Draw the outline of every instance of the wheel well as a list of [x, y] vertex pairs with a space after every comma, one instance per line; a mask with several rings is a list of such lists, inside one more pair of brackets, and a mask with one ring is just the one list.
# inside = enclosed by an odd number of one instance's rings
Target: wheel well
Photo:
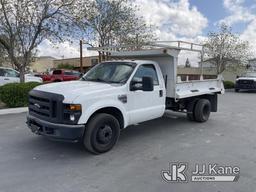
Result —
[[192, 106], [191, 108], [191, 104], [193, 105], [200, 99], [208, 99], [210, 101], [211, 105], [211, 112], [217, 112], [218, 104], [217, 106], [218, 101], [218, 97], [216, 92], [215, 94], [209, 94], [198, 96], [182, 99], [177, 102], [172, 98], [167, 98], [166, 101], [166, 108], [169, 109], [176, 111], [184, 110], [185, 109], [191, 112]]
[[210, 101], [211, 105], [211, 112], [217, 112], [218, 104], [217, 106], [218, 99], [217, 94], [211, 94], [213, 95], [208, 94], [206, 95], [202, 95], [197, 97], [191, 98], [187, 100], [186, 101], [186, 107], [187, 105], [186, 109], [189, 105], [189, 103], [193, 102], [197, 102], [200, 99], [206, 99]]
[[113, 116], [119, 121], [120, 127], [122, 130], [124, 127], [124, 119], [121, 111], [118, 109], [114, 107], [106, 107], [101, 109], [100, 109], [93, 113], [90, 118], [97, 114], [102, 113], [104, 113], [109, 114]]

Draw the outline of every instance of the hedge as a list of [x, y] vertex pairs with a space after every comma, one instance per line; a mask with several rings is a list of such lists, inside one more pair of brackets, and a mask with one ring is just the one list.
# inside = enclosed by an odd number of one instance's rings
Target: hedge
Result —
[[67, 63], [65, 64], [62, 63], [58, 65], [57, 68], [60, 69], [66, 69], [73, 70], [74, 68], [75, 67]]
[[24, 107], [28, 106], [28, 94], [30, 90], [39, 85], [41, 84], [39, 83], [33, 82], [29, 82], [27, 83], [11, 83], [0, 87], [0, 100], [6, 104], [8, 108], [9, 107]]
[[235, 86], [234, 82], [230, 81], [224, 81], [224, 85], [225, 89], [233, 89]]

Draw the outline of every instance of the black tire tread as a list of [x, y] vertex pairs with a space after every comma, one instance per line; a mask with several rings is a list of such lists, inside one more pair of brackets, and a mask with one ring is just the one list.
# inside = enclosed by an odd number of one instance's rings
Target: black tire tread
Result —
[[196, 99], [195, 99], [190, 102], [189, 103], [187, 109], [187, 119], [191, 121], [195, 121], [194, 111], [195, 107], [196, 104], [198, 100]]
[[[99, 152], [93, 148], [91, 141], [91, 137], [93, 133], [94, 129], [98, 122], [102, 120], [103, 119], [109, 118], [113, 120], [118, 127], [120, 131], [120, 126], [118, 120], [113, 116], [109, 114], [104, 113], [100, 113], [95, 115], [91, 118], [86, 126], [85, 131], [83, 142], [84, 146], [86, 149], [88, 151], [94, 154], [100, 154], [100, 152]], [[117, 134], [120, 135], [120, 132]]]
[[207, 117], [204, 116], [203, 112], [202, 112], [205, 105], [209, 105], [210, 106], [209, 110], [210, 108], [210, 112], [211, 110], [211, 104], [209, 100], [207, 99], [202, 99], [198, 100], [198, 101], [195, 106], [194, 116], [196, 121], [199, 122], [206, 122], [208, 120], [209, 116]]

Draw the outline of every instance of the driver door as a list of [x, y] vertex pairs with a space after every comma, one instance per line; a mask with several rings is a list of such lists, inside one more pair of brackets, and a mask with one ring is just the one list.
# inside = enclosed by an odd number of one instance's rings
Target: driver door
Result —
[[133, 91], [132, 92], [130, 88], [127, 96], [128, 104], [129, 124], [134, 124], [149, 120], [160, 117], [163, 115], [165, 108], [165, 98], [163, 93], [163, 89], [160, 88], [160, 83], [158, 75], [156, 69], [155, 65], [151, 64], [145, 64], [140, 66], [139, 66], [131, 81], [132, 82], [136, 81], [137, 82], [142, 81], [142, 77], [147, 76], [147, 77], [151, 77], [153, 80], [154, 86], [154, 90], [152, 91], [145, 91], [139, 90]]

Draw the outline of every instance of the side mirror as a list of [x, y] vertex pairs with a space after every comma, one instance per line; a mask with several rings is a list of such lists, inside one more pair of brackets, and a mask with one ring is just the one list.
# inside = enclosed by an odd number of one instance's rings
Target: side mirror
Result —
[[143, 77], [142, 76], [142, 81], [131, 81], [130, 88], [131, 91], [141, 90], [144, 91], [148, 91], [146, 92], [152, 91], [154, 90], [153, 79], [150, 77], [145, 77], [147, 76]]
[[142, 78], [142, 90], [145, 91], [153, 91], [154, 90], [153, 79], [152, 77], [146, 77], [146, 76]]
[[241, 76], [237, 75], [236, 78], [239, 78]]

